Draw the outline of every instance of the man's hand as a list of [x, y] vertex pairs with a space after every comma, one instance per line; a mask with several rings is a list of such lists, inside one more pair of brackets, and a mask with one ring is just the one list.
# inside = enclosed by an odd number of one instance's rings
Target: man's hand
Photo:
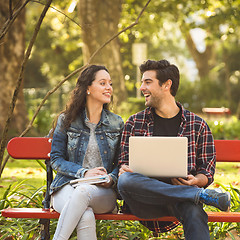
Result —
[[198, 174], [195, 176], [194, 176], [190, 174], [190, 175], [187, 176], [187, 179], [179, 178], [172, 178], [171, 181], [173, 185], [180, 185], [195, 186], [202, 187], [206, 186], [206, 185], [208, 182], [208, 178], [203, 174]]
[[171, 181], [173, 185], [187, 185], [189, 186], [196, 185], [195, 182], [196, 184], [195, 177], [192, 175], [188, 175], [186, 179], [182, 178], [172, 178]]
[[119, 177], [122, 173], [127, 172], [133, 172], [132, 169], [130, 169], [128, 165], [122, 165], [120, 169], [119, 170]]

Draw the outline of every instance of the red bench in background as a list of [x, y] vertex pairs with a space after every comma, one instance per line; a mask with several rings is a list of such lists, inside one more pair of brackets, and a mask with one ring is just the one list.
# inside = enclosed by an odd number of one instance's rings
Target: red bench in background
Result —
[[[27, 137], [23, 137], [21, 138], [17, 137], [10, 140], [8, 144], [7, 149], [11, 157], [18, 159], [45, 159], [47, 180], [46, 194], [43, 203], [43, 208], [8, 208], [1, 211], [2, 216], [12, 218], [29, 218], [40, 219], [41, 229], [41, 239], [50, 239], [49, 232], [49, 227], [50, 219], [56, 219], [59, 217], [59, 213], [50, 208], [50, 198], [49, 191], [50, 185], [53, 179], [53, 174], [49, 159], [50, 158], [51, 144], [51, 139], [42, 137], [37, 138]], [[240, 162], [240, 140], [215, 140], [215, 143], [217, 155], [217, 162]], [[207, 212], [209, 222], [240, 222], [240, 212]], [[127, 214], [119, 213], [115, 214], [111, 213], [105, 214], [96, 214], [96, 219], [103, 220], [147, 220], [145, 219], [141, 219], [131, 214]], [[151, 219], [154, 221], [176, 221], [177, 219], [171, 216], [167, 216], [156, 219]]]

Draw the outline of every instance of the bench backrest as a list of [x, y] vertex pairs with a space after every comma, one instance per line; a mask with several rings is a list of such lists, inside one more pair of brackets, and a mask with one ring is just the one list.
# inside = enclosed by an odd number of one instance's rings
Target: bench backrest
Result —
[[16, 159], [50, 159], [51, 143], [51, 138], [39, 137], [16, 137], [14, 138], [13, 138], [9, 141], [7, 146], [7, 150], [10, 156]]
[[[51, 139], [43, 137], [15, 137], [9, 141], [7, 148], [8, 152], [10, 156], [16, 159], [50, 159], [51, 143]], [[217, 154], [216, 160], [219, 162], [240, 162], [240, 140], [214, 140]]]
[[219, 162], [240, 162], [240, 140], [215, 140], [214, 142], [215, 144], [217, 156], [216, 157], [216, 161]]

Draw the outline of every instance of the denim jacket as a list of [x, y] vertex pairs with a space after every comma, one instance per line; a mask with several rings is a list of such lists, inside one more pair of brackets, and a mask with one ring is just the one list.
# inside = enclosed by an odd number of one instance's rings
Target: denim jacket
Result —
[[[50, 161], [53, 169], [57, 171], [57, 174], [50, 187], [50, 194], [60, 189], [60, 188], [74, 179], [84, 177], [84, 174], [88, 169], [82, 167], [89, 140], [90, 130], [86, 125], [86, 109], [70, 126], [67, 130], [63, 128], [63, 124], [64, 114], [60, 114], [53, 136]], [[101, 157], [104, 167], [112, 178], [115, 186], [117, 180], [118, 170], [118, 154], [121, 135], [124, 123], [121, 117], [105, 109], [103, 109], [100, 120], [95, 130], [96, 138], [98, 144]]]

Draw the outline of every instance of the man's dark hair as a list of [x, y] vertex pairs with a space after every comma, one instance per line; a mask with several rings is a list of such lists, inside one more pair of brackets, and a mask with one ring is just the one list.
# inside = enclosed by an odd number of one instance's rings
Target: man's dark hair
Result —
[[176, 95], [179, 85], [179, 78], [180, 80], [179, 72], [178, 68], [173, 64], [170, 64], [169, 61], [165, 60], [156, 61], [150, 60], [148, 60], [141, 65], [140, 66], [140, 70], [142, 74], [147, 71], [150, 70], [155, 70], [156, 72], [156, 77], [159, 81], [159, 85], [162, 86], [162, 84], [166, 82], [168, 79], [172, 80], [172, 85], [170, 91], [170, 92], [174, 97]]

